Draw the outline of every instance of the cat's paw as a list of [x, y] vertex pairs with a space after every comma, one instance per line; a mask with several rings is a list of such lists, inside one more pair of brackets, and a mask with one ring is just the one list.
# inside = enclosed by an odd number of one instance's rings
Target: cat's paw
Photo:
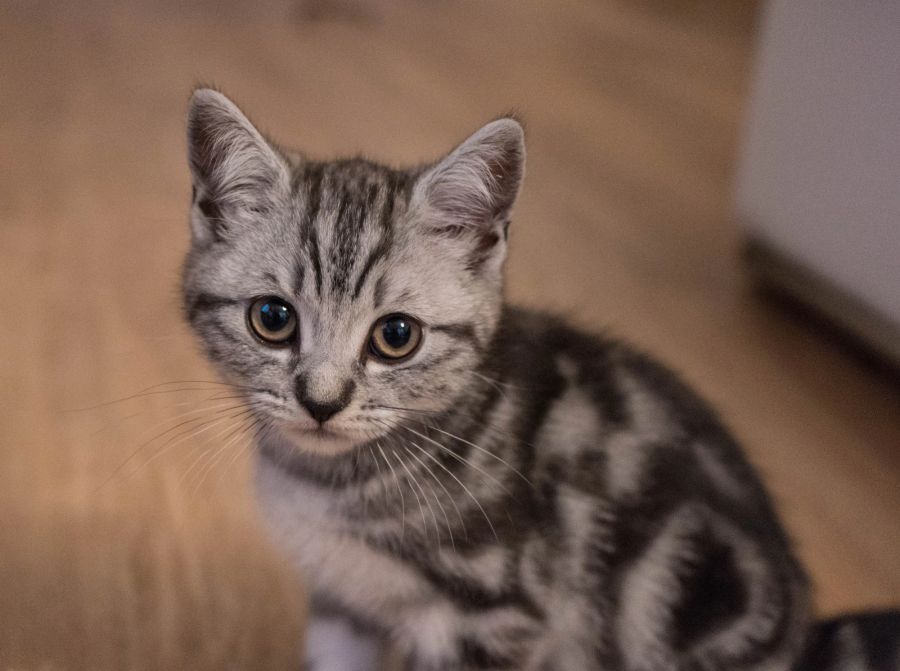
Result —
[[314, 618], [307, 631], [306, 652], [304, 666], [304, 671], [378, 671], [381, 655], [381, 647], [379, 641], [373, 636], [361, 633], [350, 624], [338, 618]]

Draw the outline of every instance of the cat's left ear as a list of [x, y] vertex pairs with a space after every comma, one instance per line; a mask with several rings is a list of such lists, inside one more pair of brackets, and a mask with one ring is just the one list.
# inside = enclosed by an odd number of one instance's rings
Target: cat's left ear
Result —
[[485, 125], [434, 166], [424, 172], [417, 182], [412, 196], [412, 206], [418, 213], [426, 230], [440, 236], [454, 239], [466, 245], [469, 266], [474, 268], [488, 259], [502, 257], [505, 239], [511, 212], [523, 178], [525, 157], [524, 131], [519, 122], [511, 118], [503, 118]]
[[192, 226], [195, 239], [202, 241], [226, 239], [244, 227], [256, 224], [289, 188], [289, 171], [285, 161], [234, 103], [224, 95], [212, 89], [201, 88], [194, 91], [190, 103], [187, 126], [188, 154], [193, 186]]

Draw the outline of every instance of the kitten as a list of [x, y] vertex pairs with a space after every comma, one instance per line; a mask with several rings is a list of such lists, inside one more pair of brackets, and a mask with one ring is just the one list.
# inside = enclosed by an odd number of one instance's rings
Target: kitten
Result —
[[376, 668], [380, 645], [390, 641], [413, 670], [464, 669], [607, 670], [791, 669], [805, 654], [813, 669], [854, 668], [875, 652], [896, 658], [896, 638], [876, 636], [897, 625], [890, 620], [854, 620], [811, 631], [807, 582], [763, 488], [733, 440], [702, 401], [665, 368], [620, 343], [579, 333], [554, 318], [505, 306], [501, 290], [510, 214], [524, 174], [523, 128], [510, 117], [490, 122], [435, 164], [399, 171], [360, 158], [322, 163], [285, 150], [266, 140], [233, 103], [216, 91], [199, 89], [191, 100], [188, 124], [189, 158], [193, 178], [192, 241], [184, 272], [185, 310], [210, 359], [243, 394], [259, 421], [257, 491], [271, 532], [311, 586], [314, 617], [308, 640], [310, 666], [318, 671]]

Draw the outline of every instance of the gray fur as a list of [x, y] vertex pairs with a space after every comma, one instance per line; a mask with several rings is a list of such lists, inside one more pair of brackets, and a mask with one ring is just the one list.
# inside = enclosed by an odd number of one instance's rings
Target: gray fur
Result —
[[[193, 176], [192, 245], [184, 270], [185, 311], [212, 361], [245, 395], [259, 423], [257, 485], [262, 508], [273, 535], [311, 585], [317, 619], [310, 644], [318, 669], [349, 668], [351, 662], [325, 659], [337, 646], [314, 632], [353, 631], [366, 641], [392, 641], [414, 670], [451, 669], [614, 670], [790, 669], [803, 651], [809, 626], [807, 584], [762, 487], [738, 448], [706, 405], [664, 368], [619, 342], [582, 334], [551, 317], [506, 307], [501, 296], [508, 219], [524, 172], [524, 136], [517, 121], [505, 118], [487, 125], [434, 165], [398, 171], [360, 158], [323, 163], [281, 150], [261, 136], [236, 106], [216, 91], [196, 90], [189, 118], [190, 161]], [[393, 311], [413, 315], [425, 326], [422, 346], [412, 358], [393, 366], [365, 357], [365, 343], [372, 323]], [[264, 346], [247, 328], [246, 312], [254, 298], [276, 294], [295, 307], [299, 320], [298, 337], [285, 347]], [[321, 430], [298, 403], [297, 390], [321, 403], [346, 403]]]

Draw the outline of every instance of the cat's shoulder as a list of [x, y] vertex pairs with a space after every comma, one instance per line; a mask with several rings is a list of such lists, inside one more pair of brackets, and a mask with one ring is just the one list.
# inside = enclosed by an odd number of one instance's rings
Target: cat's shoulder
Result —
[[553, 359], [558, 367], [561, 361], [564, 368], [570, 365], [594, 371], [601, 366], [610, 372], [614, 370], [670, 384], [678, 380], [678, 376], [664, 364], [635, 346], [605, 330], [590, 330], [576, 325], [571, 318], [548, 311], [510, 305], [504, 307], [498, 330], [498, 344], [503, 350], [535, 362], [540, 359]]
[[639, 406], [658, 415], [664, 414], [669, 422], [694, 431], [716, 434], [717, 439], [727, 438], [727, 434], [709, 403], [678, 373], [661, 361], [624, 340], [604, 332], [592, 332], [574, 325], [567, 318], [548, 312], [508, 305], [504, 310], [498, 340], [498, 355], [504, 358], [505, 367], [513, 376], [544, 380], [547, 387], [552, 379], [562, 380], [566, 386], [588, 390], [596, 400], [612, 408], [616, 398], [622, 413]]

